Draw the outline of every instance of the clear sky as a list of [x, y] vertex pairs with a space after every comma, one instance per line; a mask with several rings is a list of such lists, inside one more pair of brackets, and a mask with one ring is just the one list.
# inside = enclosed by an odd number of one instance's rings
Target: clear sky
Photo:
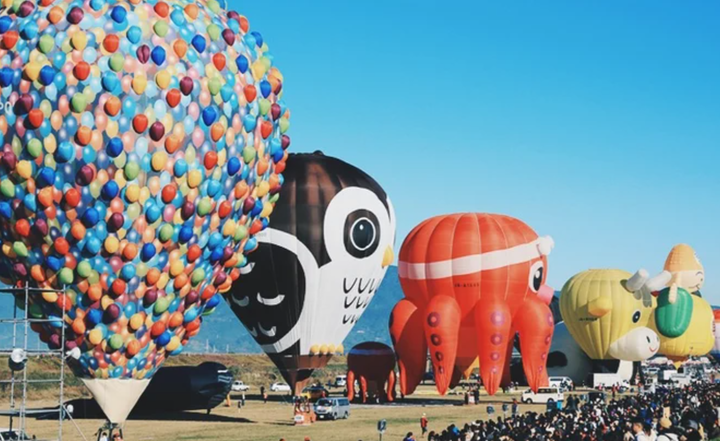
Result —
[[291, 150], [302, 151], [320, 150], [359, 166], [378, 180], [393, 200], [398, 220], [398, 248], [410, 229], [425, 218], [438, 214], [466, 211], [503, 213], [523, 219], [541, 235], [553, 235], [557, 245], [550, 258], [549, 281], [558, 290], [571, 275], [589, 268], [612, 267], [633, 271], [641, 266], [657, 273], [674, 243], [691, 243], [706, 267], [707, 279], [704, 295], [720, 305], [720, 2], [704, 1], [526, 1], [284, 0], [243, 2], [230, 0], [229, 6], [248, 17], [253, 30], [263, 33], [285, 78], [285, 99], [292, 111]]

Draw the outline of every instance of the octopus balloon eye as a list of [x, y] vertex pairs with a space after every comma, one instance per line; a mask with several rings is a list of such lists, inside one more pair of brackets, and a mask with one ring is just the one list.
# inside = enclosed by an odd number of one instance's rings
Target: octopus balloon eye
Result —
[[634, 323], [638, 323], [638, 320], [639, 322], [641, 316], [641, 312], [636, 310], [632, 317], [633, 324]]
[[543, 281], [544, 273], [544, 261], [538, 261], [533, 264], [530, 271], [529, 282], [529, 287], [533, 292], [537, 293], [542, 285]]
[[359, 258], [364, 258], [373, 254], [378, 247], [380, 238], [379, 235], [379, 222], [377, 218], [373, 213], [366, 210], [358, 210], [348, 215], [345, 224], [345, 247], [348, 253], [354, 257]]

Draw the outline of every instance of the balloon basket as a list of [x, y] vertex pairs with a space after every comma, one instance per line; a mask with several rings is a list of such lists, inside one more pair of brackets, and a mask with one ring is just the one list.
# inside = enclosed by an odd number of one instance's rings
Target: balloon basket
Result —
[[112, 438], [115, 434], [119, 434], [120, 438], [124, 440], [122, 425], [108, 421], [106, 421], [103, 426], [99, 429], [96, 435], [96, 441], [112, 440]]

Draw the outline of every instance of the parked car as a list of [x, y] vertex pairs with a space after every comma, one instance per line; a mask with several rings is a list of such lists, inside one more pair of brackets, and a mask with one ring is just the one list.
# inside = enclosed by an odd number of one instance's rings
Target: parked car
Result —
[[340, 418], [349, 419], [350, 411], [350, 401], [346, 398], [321, 398], [313, 407], [318, 419], [330, 419], [334, 420]]
[[328, 396], [329, 394], [328, 390], [321, 386], [309, 386], [302, 390], [301, 396], [306, 398], [312, 402], [314, 402], [320, 399]]
[[564, 376], [557, 376], [553, 377], [549, 377], [549, 386], [558, 388], [562, 391], [571, 391], [573, 388], [573, 382], [571, 378]]
[[530, 389], [524, 391], [521, 397], [521, 401], [528, 404], [532, 403], [534, 404], [547, 403], [549, 404], [564, 401], [564, 394], [558, 387], [550, 387], [546, 388], [539, 388], [537, 394]]
[[335, 379], [333, 386], [337, 388], [347, 387], [347, 376], [345, 375], [337, 375]]
[[290, 386], [286, 383], [278, 382], [274, 383], [270, 386], [270, 391], [275, 392], [290, 392], [291, 390]]
[[238, 380], [233, 383], [231, 389], [233, 391], [239, 392], [248, 391], [250, 388], [250, 386], [245, 384], [241, 381]]

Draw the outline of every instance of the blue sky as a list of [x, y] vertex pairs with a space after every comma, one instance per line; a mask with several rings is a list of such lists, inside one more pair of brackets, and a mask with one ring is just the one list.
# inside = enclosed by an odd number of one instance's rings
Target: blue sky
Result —
[[691, 244], [706, 267], [707, 279], [704, 295], [720, 304], [720, 26], [720, 3], [663, 1], [604, 2], [364, 1], [303, 1], [243, 2], [231, 0], [229, 6], [248, 17], [253, 30], [263, 33], [285, 78], [285, 99], [292, 111], [291, 150], [302, 151], [320, 150], [356, 165], [375, 177], [392, 197], [398, 219], [398, 247], [410, 229], [425, 218], [438, 214], [466, 211], [503, 213], [523, 219], [540, 233], [552, 235], [556, 242], [549, 267], [549, 281], [558, 290], [570, 276], [585, 269], [606, 267], [660, 271], [670, 248], [679, 241]]

